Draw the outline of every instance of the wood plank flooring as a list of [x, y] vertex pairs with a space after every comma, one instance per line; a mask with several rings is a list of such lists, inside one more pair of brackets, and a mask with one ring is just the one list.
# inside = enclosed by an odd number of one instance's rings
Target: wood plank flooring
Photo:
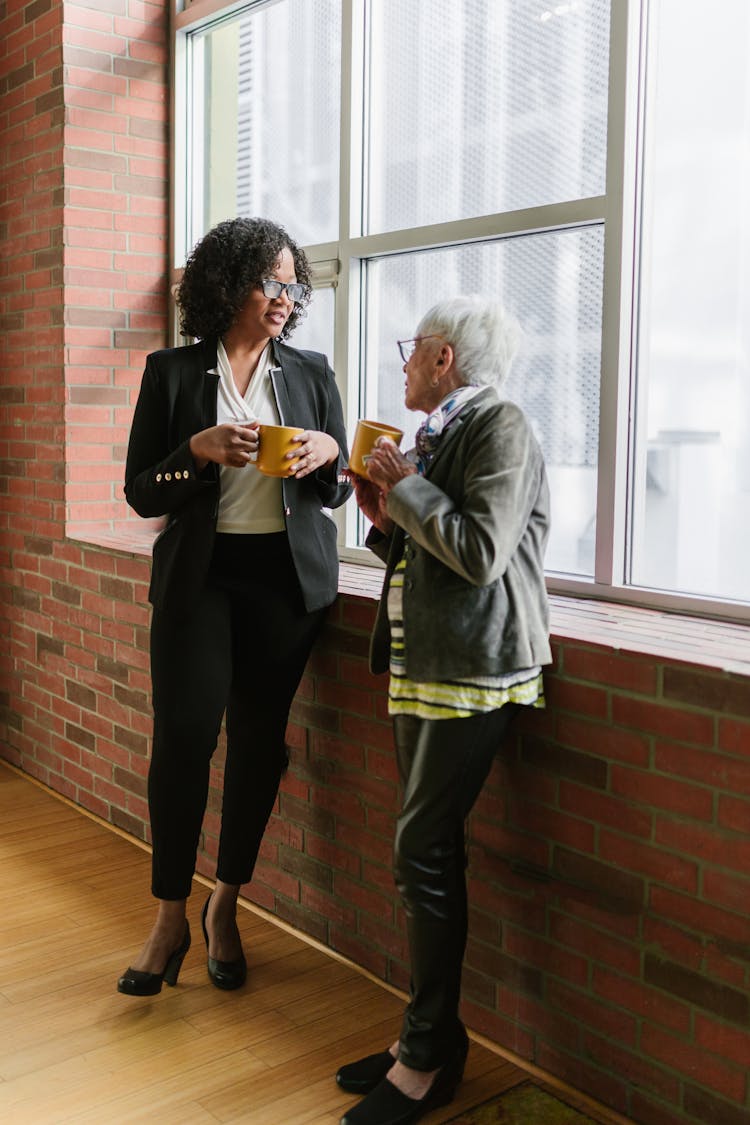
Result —
[[[199, 915], [207, 890], [197, 882], [188, 906], [193, 942], [176, 987], [151, 998], [129, 998], [116, 993], [115, 980], [142, 943], [155, 912], [149, 890], [150, 857], [146, 851], [0, 762], [0, 1120], [6, 1125], [100, 1125], [149, 1121], [162, 1125], [335, 1125], [352, 1099], [337, 1088], [333, 1076], [340, 1063], [383, 1047], [398, 1028], [404, 1001], [362, 973], [248, 908], [240, 911], [240, 927], [249, 963], [248, 984], [236, 993], [221, 993], [208, 981]], [[424, 1120], [436, 1125], [529, 1078], [525, 1072], [486, 1047], [473, 1042], [464, 1082], [454, 1103]]]

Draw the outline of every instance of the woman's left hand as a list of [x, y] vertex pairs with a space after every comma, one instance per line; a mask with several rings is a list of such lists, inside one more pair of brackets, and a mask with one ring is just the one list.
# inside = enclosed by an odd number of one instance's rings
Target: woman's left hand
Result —
[[339, 454], [339, 445], [329, 434], [319, 431], [305, 430], [297, 436], [295, 440], [298, 444], [296, 449], [286, 455], [288, 459], [299, 458], [297, 467], [293, 474], [298, 480], [318, 470], [335, 462]]
[[404, 456], [393, 441], [385, 437], [379, 437], [367, 462], [367, 470], [369, 478], [380, 490], [386, 496], [393, 487], [406, 477], [418, 473], [415, 465]]

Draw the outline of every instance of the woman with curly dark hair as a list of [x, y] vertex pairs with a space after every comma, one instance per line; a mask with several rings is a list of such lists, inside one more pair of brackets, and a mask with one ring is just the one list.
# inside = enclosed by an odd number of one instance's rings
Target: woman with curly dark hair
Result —
[[[177, 294], [182, 334], [198, 338], [197, 343], [148, 355], [130, 436], [125, 477], [126, 501], [143, 517], [166, 516], [166, 524], [155, 542], [149, 598], [152, 603], [151, 652], [154, 722], [148, 793], [153, 848], [152, 891], [159, 903], [156, 922], [141, 952], [117, 983], [119, 992], [141, 996], [160, 992], [163, 981], [174, 986], [191, 938], [186, 912], [207, 798], [211, 760], [226, 713], [226, 760], [215, 888], [201, 911], [210, 979], [220, 989], [237, 989], [245, 980], [247, 967], [235, 918], [239, 888], [251, 879], [261, 841], [288, 760], [285, 737], [289, 708], [326, 610], [336, 597], [338, 569], [335, 526], [329, 510], [345, 502], [351, 490], [342, 473], [348, 459], [341, 402], [326, 356], [285, 345], [310, 297], [310, 270], [306, 257], [283, 228], [268, 220], [239, 218], [220, 223], [203, 237], [190, 255]], [[263, 475], [255, 466], [261, 424], [301, 427], [280, 476]]]

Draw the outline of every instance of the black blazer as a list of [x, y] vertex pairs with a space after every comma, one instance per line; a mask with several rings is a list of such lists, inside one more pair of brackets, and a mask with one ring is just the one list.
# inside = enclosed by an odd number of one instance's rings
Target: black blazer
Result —
[[[141, 517], [167, 516], [167, 524], [154, 542], [149, 599], [155, 607], [179, 618], [188, 615], [205, 581], [211, 559], [217, 522], [220, 483], [219, 466], [212, 461], [199, 473], [188, 445], [193, 434], [217, 424], [218, 374], [210, 373], [217, 365], [217, 340], [205, 340], [193, 345], [154, 352], [148, 356], [131, 429], [125, 472], [125, 495], [128, 503]], [[326, 606], [336, 598], [338, 579], [338, 558], [335, 521], [321, 509], [340, 506], [350, 495], [351, 485], [340, 482], [340, 472], [347, 463], [348, 454], [341, 403], [332, 370], [323, 354], [297, 350], [276, 341], [272, 342], [275, 366], [270, 373], [281, 423], [326, 432], [337, 441], [340, 451], [337, 463], [301, 479], [282, 479], [284, 516], [291, 551], [308, 612]]]

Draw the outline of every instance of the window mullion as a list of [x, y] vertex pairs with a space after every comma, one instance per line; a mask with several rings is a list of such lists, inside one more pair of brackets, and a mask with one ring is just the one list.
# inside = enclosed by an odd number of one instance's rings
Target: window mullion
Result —
[[534, 234], [603, 223], [606, 213], [606, 200], [604, 196], [597, 196], [471, 218], [354, 237], [351, 242], [351, 253], [358, 257], [364, 258], [397, 253], [404, 253], [441, 246], [462, 245], [477, 241], [493, 240], [507, 236]]
[[[361, 288], [358, 264], [352, 260], [351, 239], [354, 210], [362, 196], [363, 113], [364, 43], [364, 0], [341, 0], [341, 82], [338, 248], [339, 274], [335, 294], [334, 368], [341, 397], [347, 431], [353, 433], [359, 406], [360, 292]], [[346, 505], [335, 513], [340, 527], [340, 542], [347, 543], [355, 539], [357, 513], [354, 505]]]
[[633, 320], [635, 251], [634, 246], [636, 196], [635, 187], [638, 129], [638, 88], [639, 84], [641, 5], [637, 0], [624, 0], [611, 8], [607, 149], [607, 178], [603, 286], [602, 355], [595, 561], [595, 581], [597, 585], [621, 586], [625, 583], [626, 527], [628, 504], [628, 457], [633, 345], [631, 327]]

